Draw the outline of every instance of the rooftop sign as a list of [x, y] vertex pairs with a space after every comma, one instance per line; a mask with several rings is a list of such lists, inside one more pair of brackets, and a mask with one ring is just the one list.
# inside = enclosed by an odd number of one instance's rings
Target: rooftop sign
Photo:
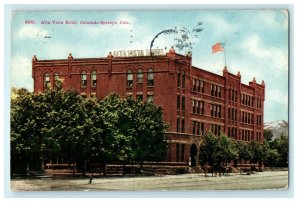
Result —
[[[145, 51], [143, 50], [121, 50], [113, 51], [113, 56], [116, 57], [133, 57], [146, 56], [150, 56], [150, 49], [146, 49]], [[165, 56], [163, 49], [152, 49], [151, 52], [152, 52], [152, 56]]]

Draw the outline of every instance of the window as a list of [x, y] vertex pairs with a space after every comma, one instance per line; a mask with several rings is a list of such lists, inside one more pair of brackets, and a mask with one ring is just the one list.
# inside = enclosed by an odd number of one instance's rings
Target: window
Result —
[[196, 121], [192, 121], [193, 127], [193, 128], [192, 131], [193, 129], [192, 134], [196, 134]]
[[147, 98], [147, 102], [149, 103], [153, 103], [153, 95], [148, 95]]
[[218, 97], [221, 98], [221, 88], [222, 87], [218, 86]]
[[177, 111], [181, 110], [180, 109], [180, 95], [177, 95]]
[[97, 85], [97, 75], [95, 69], [93, 72], [92, 70], [91, 77], [91, 85], [92, 87], [96, 87]]
[[214, 94], [213, 89], [213, 86], [215, 85], [211, 84], [211, 96], [215, 95]]
[[244, 123], [244, 112], [242, 112], [242, 123]]
[[180, 87], [180, 76], [181, 78], [179, 71], [177, 74], [177, 87]]
[[185, 98], [186, 97], [182, 96], [182, 111], [185, 111]]
[[59, 73], [55, 72], [57, 73], [54, 73], [54, 86], [55, 90], [57, 90], [59, 86]]
[[196, 79], [193, 79], [193, 91], [196, 91]]
[[[202, 116], [204, 113], [204, 101], [200, 101], [200, 107]], [[200, 113], [200, 112], [199, 111], [199, 113]]]
[[261, 99], [259, 99], [259, 108], [261, 108]]
[[198, 101], [196, 101], [197, 107], [197, 114], [200, 114], [200, 102]]
[[49, 85], [51, 85], [50, 82], [50, 78], [48, 73], [45, 73], [44, 76], [44, 91], [49, 90], [51, 86]]
[[235, 109], [235, 118], [234, 118], [236, 122], [237, 120], [237, 109]]
[[201, 123], [201, 134], [204, 135], [204, 123]]
[[182, 77], [182, 88], [185, 88], [185, 72], [183, 72]]
[[153, 69], [149, 69], [148, 72], [148, 86], [154, 86], [154, 76]]
[[87, 75], [86, 71], [82, 71], [81, 76], [81, 87], [86, 87], [87, 85]]
[[133, 75], [132, 70], [128, 70], [127, 73], [127, 87], [132, 87], [133, 83]]
[[137, 80], [138, 83], [143, 83], [143, 70], [142, 69], [138, 69]]
[[217, 87], [218, 86], [214, 85], [214, 96], [217, 97]]
[[201, 92], [204, 93], [204, 82], [202, 81], [200, 82], [201, 86]]
[[241, 94], [241, 101], [243, 105], [244, 103], [244, 94]]
[[193, 100], [192, 99], [192, 103], [193, 113], [196, 113], [196, 107], [195, 102], [197, 101]]
[[180, 130], [180, 120], [181, 119], [177, 118], [177, 122], [176, 131], [179, 132]]
[[184, 133], [185, 126], [185, 122], [183, 118], [181, 121], [181, 132]]
[[[211, 116], [213, 117], [217, 117], [221, 118], [221, 105], [211, 104]], [[201, 106], [201, 113], [204, 114], [204, 101], [202, 101], [200, 102]]]
[[196, 83], [197, 87], [197, 91], [200, 92], [200, 83], [201, 83], [198, 79], [197, 81], [197, 85]]
[[217, 117], [218, 115], [217, 108], [218, 108], [215, 104], [214, 107], [214, 117]]
[[138, 94], [137, 97], [137, 101], [141, 101], [142, 103], [143, 99], [143, 95], [142, 94]]
[[200, 133], [200, 122], [197, 122], [197, 135], [201, 134]]

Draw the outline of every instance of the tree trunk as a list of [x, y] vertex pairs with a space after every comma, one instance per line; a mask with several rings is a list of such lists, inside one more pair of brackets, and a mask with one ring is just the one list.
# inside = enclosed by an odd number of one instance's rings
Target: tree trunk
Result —
[[144, 169], [143, 168], [143, 161], [141, 161], [140, 164], [140, 170]]
[[75, 176], [75, 165], [76, 165], [74, 161], [73, 163], [73, 176]]
[[125, 174], [125, 162], [123, 162], [123, 177]]
[[82, 173], [84, 177], [86, 174], [86, 166], [87, 160], [84, 160], [83, 167], [83, 173]]

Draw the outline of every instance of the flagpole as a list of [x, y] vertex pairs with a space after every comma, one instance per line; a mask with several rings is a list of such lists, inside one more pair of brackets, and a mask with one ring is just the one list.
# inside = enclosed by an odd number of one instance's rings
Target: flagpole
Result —
[[225, 68], [226, 66], [226, 52], [225, 54], [226, 50], [226, 40], [224, 43], [223, 49], [224, 47], [224, 52], [223, 50], [224, 54], [224, 58]]

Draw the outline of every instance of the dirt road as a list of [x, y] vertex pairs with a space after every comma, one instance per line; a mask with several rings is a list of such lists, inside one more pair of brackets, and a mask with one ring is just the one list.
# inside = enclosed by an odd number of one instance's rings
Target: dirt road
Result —
[[250, 175], [245, 175], [235, 174], [230, 176], [212, 177], [205, 177], [204, 174], [189, 174], [168, 176], [156, 177], [123, 177], [101, 178], [93, 178], [91, 185], [88, 178], [64, 179], [54, 179], [50, 178], [40, 179], [15, 179], [11, 181], [11, 187], [12, 191], [89, 191], [94, 191], [103, 190], [107, 191], [140, 190], [167, 190], [165, 191], [172, 190], [245, 190], [268, 189], [286, 189], [288, 185], [288, 171], [279, 171], [277, 172], [260, 172]]

